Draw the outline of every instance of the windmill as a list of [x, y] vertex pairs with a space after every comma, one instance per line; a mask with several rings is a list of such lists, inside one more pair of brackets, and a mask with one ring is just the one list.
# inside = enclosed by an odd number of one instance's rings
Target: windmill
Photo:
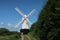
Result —
[[27, 34], [29, 32], [29, 28], [28, 25], [31, 24], [31, 23], [28, 18], [34, 13], [35, 9], [32, 10], [28, 15], [24, 15], [22, 11], [21, 11], [17, 8], [14, 9], [22, 16], [22, 20], [17, 23], [15, 27], [18, 27], [22, 22], [22, 30], [21, 28], [20, 33]]

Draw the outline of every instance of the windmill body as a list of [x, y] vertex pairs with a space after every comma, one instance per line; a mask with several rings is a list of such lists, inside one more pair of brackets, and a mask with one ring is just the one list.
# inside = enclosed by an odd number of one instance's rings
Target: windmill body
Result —
[[29, 29], [28, 25], [29, 25], [28, 19], [29, 20], [26, 15], [23, 16], [26, 16], [22, 18], [22, 29]]
[[20, 31], [21, 33], [26, 34], [29, 32], [29, 26], [28, 28], [29, 24], [31, 24], [31, 23], [28, 18], [29, 16], [30, 18], [30, 14], [31, 16], [33, 12], [34, 14], [35, 9], [32, 10], [28, 15], [24, 15], [23, 12], [22, 12], [17, 8], [15, 8], [18, 13], [22, 16], [23, 16], [21, 21], [18, 22], [15, 27], [17, 27], [21, 24], [19, 23], [22, 23], [22, 29]]

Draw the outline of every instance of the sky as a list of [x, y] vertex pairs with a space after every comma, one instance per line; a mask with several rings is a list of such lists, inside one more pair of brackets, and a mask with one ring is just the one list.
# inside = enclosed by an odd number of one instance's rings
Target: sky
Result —
[[6, 28], [10, 30], [11, 31], [19, 31], [21, 29], [21, 25], [20, 25], [16, 28], [14, 28], [14, 24], [15, 25], [20, 21], [21, 21], [22, 16], [14, 9], [17, 7], [25, 14], [28, 15], [34, 8], [35, 10], [35, 11], [29, 18], [29, 19], [32, 23], [32, 24], [36, 22], [38, 18], [39, 13], [40, 13], [43, 8], [44, 5], [46, 4], [47, 0], [0, 0], [0, 28]]

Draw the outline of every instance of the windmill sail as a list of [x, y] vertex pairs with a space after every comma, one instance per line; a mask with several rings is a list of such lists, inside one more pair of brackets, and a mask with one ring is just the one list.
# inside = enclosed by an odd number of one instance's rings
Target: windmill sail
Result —
[[28, 15], [28, 17], [34, 13], [35, 9], [33, 9]]
[[21, 11], [17, 8], [15, 8], [18, 13], [24, 17], [24, 15], [22, 11]]
[[22, 22], [23, 21], [19, 21], [15, 26], [16, 29]]

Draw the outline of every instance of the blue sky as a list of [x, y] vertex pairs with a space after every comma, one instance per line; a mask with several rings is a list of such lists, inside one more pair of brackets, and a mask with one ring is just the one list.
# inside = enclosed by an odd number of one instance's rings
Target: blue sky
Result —
[[[34, 14], [30, 16], [29, 19], [32, 23], [36, 22], [37, 21], [39, 12], [40, 12], [45, 4], [46, 4], [47, 0], [0, 0], [0, 28], [6, 28], [12, 31], [18, 31], [22, 28], [21, 27], [20, 25], [18, 28], [11, 27], [12, 26], [16, 24], [17, 22], [18, 24], [18, 20], [19, 22], [22, 17], [15, 9], [17, 7], [25, 14], [27, 15], [32, 11], [30, 10], [35, 9], [37, 10], [33, 13]], [[9, 27], [9, 26], [10, 26], [10, 27]]]

